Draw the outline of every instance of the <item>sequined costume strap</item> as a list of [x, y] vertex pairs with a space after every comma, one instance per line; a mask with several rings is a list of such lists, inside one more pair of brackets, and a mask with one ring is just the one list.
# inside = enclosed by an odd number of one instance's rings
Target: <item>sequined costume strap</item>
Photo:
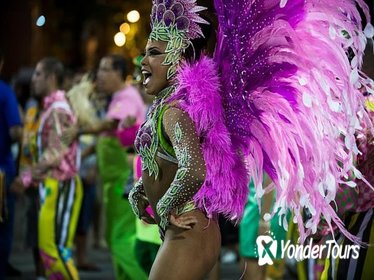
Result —
[[[165, 105], [161, 110], [159, 117], [158, 115], [157, 124], [157, 133], [159, 140], [160, 147], [161, 147], [164, 152], [163, 154], [167, 157], [166, 160], [173, 159], [175, 159], [171, 162], [177, 162], [176, 157], [175, 151], [170, 143], [166, 138], [164, 134], [162, 121], [163, 123], [163, 117], [165, 112], [169, 107], [170, 109], [170, 105]], [[160, 156], [160, 157], [165, 159], [164, 157]]]

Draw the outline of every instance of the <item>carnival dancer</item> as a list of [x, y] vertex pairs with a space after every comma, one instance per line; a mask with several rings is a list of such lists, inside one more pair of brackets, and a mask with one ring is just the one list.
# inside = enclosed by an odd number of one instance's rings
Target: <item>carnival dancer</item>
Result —
[[[33, 95], [27, 102], [25, 108], [24, 127], [19, 159], [19, 173], [31, 167], [35, 160], [36, 148], [36, 139], [38, 131], [41, 114], [41, 102], [40, 98], [38, 99]], [[44, 277], [45, 275], [43, 266], [38, 247], [38, 228], [39, 198], [39, 192], [37, 188], [28, 188], [25, 193], [27, 198], [26, 223], [26, 245], [31, 248], [34, 262], [36, 277]], [[31, 84], [31, 78], [30, 80], [30, 86]]]
[[35, 160], [33, 165], [18, 177], [12, 187], [15, 192], [22, 192], [29, 187], [39, 187], [40, 203], [38, 226], [38, 247], [48, 279], [79, 279], [78, 272], [73, 262], [71, 248], [73, 243], [82, 197], [82, 186], [77, 173], [79, 169], [79, 157], [78, 144], [76, 140], [67, 147], [61, 137], [63, 132], [77, 121], [63, 91], [59, 90], [63, 80], [63, 66], [57, 59], [48, 57], [38, 62], [32, 80], [32, 84], [35, 95], [40, 96], [43, 100], [43, 109], [36, 139]]

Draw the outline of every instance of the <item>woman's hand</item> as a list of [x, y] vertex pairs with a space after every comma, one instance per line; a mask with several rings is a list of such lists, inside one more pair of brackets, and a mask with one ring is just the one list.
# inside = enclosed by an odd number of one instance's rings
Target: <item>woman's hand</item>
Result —
[[170, 219], [169, 217], [170, 224], [175, 226], [179, 228], [188, 230], [193, 228], [194, 225], [198, 223], [197, 218], [190, 213], [187, 212], [187, 213], [182, 214], [181, 216], [177, 216], [173, 213], [170, 214]]

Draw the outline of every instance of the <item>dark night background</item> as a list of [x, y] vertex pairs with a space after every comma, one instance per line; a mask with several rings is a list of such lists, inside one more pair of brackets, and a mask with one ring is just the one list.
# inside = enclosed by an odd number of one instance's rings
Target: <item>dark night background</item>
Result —
[[[5, 80], [9, 80], [21, 67], [34, 67], [37, 61], [43, 57], [52, 55], [60, 58], [67, 67], [73, 70], [85, 71], [93, 68], [101, 57], [110, 52], [120, 53], [129, 58], [134, 57], [141, 53], [146, 43], [149, 31], [149, 17], [152, 0], [40, 0], [0, 0], [0, 45], [5, 51], [5, 63], [2, 75]], [[129, 11], [137, 9], [141, 16], [140, 20], [136, 23], [131, 24], [131, 30], [127, 37], [126, 46], [118, 47], [114, 44], [113, 37], [119, 30], [119, 26], [125, 21], [125, 16]], [[43, 14], [46, 18], [46, 24], [41, 27], [36, 26], [36, 19]], [[373, 0], [366, 0], [370, 7], [371, 12], [373, 12]], [[206, 6], [208, 1], [198, 1]]]

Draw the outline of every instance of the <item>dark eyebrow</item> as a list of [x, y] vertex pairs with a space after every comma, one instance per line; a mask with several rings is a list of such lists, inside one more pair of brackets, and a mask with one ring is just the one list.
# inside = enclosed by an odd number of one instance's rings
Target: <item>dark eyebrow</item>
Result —
[[158, 48], [154, 46], [152, 47], [151, 47], [147, 50], [150, 51], [155, 50], [160, 52], [159, 48]]

